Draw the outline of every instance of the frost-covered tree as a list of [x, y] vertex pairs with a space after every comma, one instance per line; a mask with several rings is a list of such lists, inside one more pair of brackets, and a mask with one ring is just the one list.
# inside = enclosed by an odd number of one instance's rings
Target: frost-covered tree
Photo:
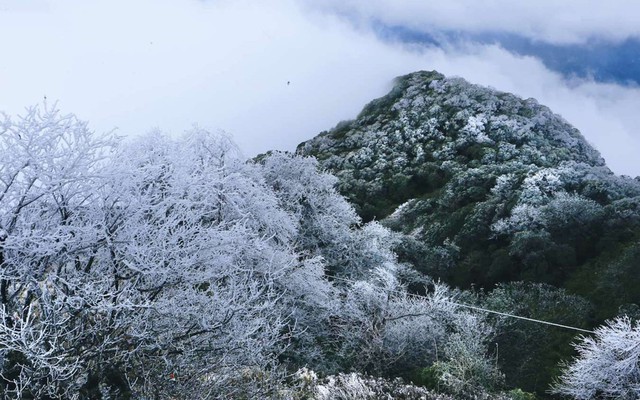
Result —
[[489, 356], [488, 348], [490, 340], [495, 336], [493, 327], [476, 314], [464, 312], [458, 312], [453, 319], [453, 328], [445, 343], [442, 353], [442, 360], [437, 363], [435, 367], [441, 381], [448, 391], [453, 393], [462, 398], [474, 399], [489, 391], [497, 389], [503, 384], [504, 377], [498, 368], [494, 358]]
[[631, 321], [628, 317], [624, 316], [615, 319], [596, 329], [594, 336], [585, 336], [581, 337], [575, 347], [578, 354], [571, 362], [565, 365], [565, 369], [554, 389], [556, 393], [570, 396], [578, 400], [597, 399], [636, 399], [640, 397], [640, 323]]
[[140, 309], [132, 323], [133, 336], [141, 349], [139, 367], [147, 376], [141, 391], [151, 393], [161, 387], [167, 393], [235, 393], [244, 389], [243, 378], [250, 382], [269, 368], [286, 344], [287, 334], [286, 323], [288, 311], [282, 305], [282, 294], [298, 261], [288, 244], [295, 231], [291, 220], [278, 206], [276, 199], [262, 181], [256, 168], [242, 162], [234, 152], [234, 146], [225, 138], [197, 129], [179, 143], [160, 136], [145, 139], [125, 151], [116, 165], [121, 172], [115, 175], [120, 183], [118, 191], [126, 217], [113, 239], [117, 273], [120, 290], [128, 290], [137, 304], [149, 305]]
[[[0, 137], [0, 211], [0, 345], [2, 376], [0, 388], [6, 396], [71, 397], [76, 395], [97, 396], [98, 390], [116, 397], [128, 393], [151, 396], [236, 395], [258, 396], [279, 380], [277, 369], [271, 368], [293, 333], [283, 295], [302, 280], [299, 275], [318, 277], [308, 263], [300, 264], [290, 244], [296, 227], [262, 179], [258, 169], [239, 160], [229, 140], [197, 130], [180, 143], [160, 136], [145, 138], [116, 151], [114, 139], [96, 136], [74, 117], [60, 115], [56, 110], [32, 108], [22, 120], [4, 120]], [[108, 160], [102, 157], [115, 150]]]
[[106, 232], [110, 229], [101, 217], [104, 204], [101, 196], [106, 184], [99, 173], [104, 166], [103, 157], [115, 143], [111, 136], [94, 136], [85, 124], [71, 115], [66, 116], [45, 105], [44, 109], [30, 107], [24, 116], [15, 120], [5, 117], [0, 126], [0, 310], [0, 339], [3, 371], [0, 387], [5, 396], [18, 396], [25, 390], [33, 396], [62, 396], [70, 386], [81, 387], [81, 376], [107, 352], [117, 360], [122, 353], [113, 351], [115, 338], [99, 333], [121, 329], [120, 322], [109, 317], [110, 313], [130, 308], [131, 304], [115, 302], [113, 291], [103, 291], [105, 278], [100, 276], [88, 286], [85, 280], [106, 241]]
[[360, 256], [354, 249], [354, 232], [360, 221], [353, 208], [336, 189], [337, 180], [334, 176], [320, 170], [317, 161], [311, 157], [303, 157], [281, 152], [272, 152], [263, 158], [260, 163], [266, 182], [272, 187], [282, 208], [294, 215], [297, 231], [295, 242], [298, 251], [309, 256], [320, 256], [329, 272], [336, 274], [344, 274], [356, 257]]
[[354, 282], [346, 293], [343, 312], [334, 322], [339, 326], [339, 352], [350, 368], [368, 373], [392, 377], [414, 371], [429, 368], [436, 373], [436, 379], [449, 391], [465, 398], [499, 388], [503, 377], [490, 355], [489, 343], [494, 333], [493, 328], [482, 315], [462, 309], [454, 302], [455, 293], [442, 284], [434, 284], [431, 291], [425, 296], [410, 295], [397, 279], [397, 271], [379, 268], [368, 280]]

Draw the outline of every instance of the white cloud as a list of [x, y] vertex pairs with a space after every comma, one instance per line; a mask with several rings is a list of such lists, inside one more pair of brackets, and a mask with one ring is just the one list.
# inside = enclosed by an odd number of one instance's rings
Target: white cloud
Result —
[[46, 97], [60, 100], [61, 107], [89, 120], [96, 129], [107, 130], [117, 126], [122, 134], [135, 134], [156, 126], [169, 131], [181, 131], [196, 122], [204, 126], [229, 130], [249, 154], [273, 148], [289, 148], [344, 119], [352, 116], [371, 98], [384, 94], [392, 76], [416, 69], [418, 57], [378, 42], [373, 35], [360, 34], [334, 18], [303, 13], [294, 1], [219, 1], [209, 3], [165, 0], [81, 2], [63, 0], [49, 3], [47, 13], [0, 13], [0, 45], [4, 53], [0, 69], [0, 109], [13, 113]]
[[426, 32], [443, 30], [464, 31], [472, 33], [504, 31], [554, 43], [582, 43], [591, 38], [619, 41], [627, 38], [640, 36], [640, 3], [634, 0], [538, 0], [534, 1], [512, 0], [491, 0], [487, 1], [461, 0], [327, 0], [320, 2], [305, 0], [312, 6], [330, 12], [338, 12], [357, 19], [372, 19], [392, 25], [399, 25]]
[[293, 149], [296, 144], [334, 126], [338, 121], [355, 117], [365, 103], [386, 93], [393, 77], [422, 69], [435, 69], [526, 97], [535, 97], [582, 130], [586, 137], [599, 149], [616, 172], [640, 176], [640, 167], [634, 155], [640, 149], [636, 127], [640, 125], [638, 89], [586, 82], [568, 83], [533, 58], [518, 57], [493, 46], [472, 46], [454, 49], [417, 49], [382, 42], [364, 26], [358, 28], [334, 14], [322, 13], [297, 0], [272, 0], [257, 2], [247, 0], [202, 2], [169, 0], [107, 1], [83, 2], [71, 0], [33, 0], [28, 7], [14, 8], [0, 2], [0, 48], [4, 49], [0, 64], [0, 109], [14, 114], [46, 97], [50, 100], [59, 99], [61, 108], [89, 121], [96, 130], [103, 131], [118, 127], [121, 134], [138, 134], [154, 128], [180, 133], [193, 123], [230, 132], [248, 156], [271, 149]]

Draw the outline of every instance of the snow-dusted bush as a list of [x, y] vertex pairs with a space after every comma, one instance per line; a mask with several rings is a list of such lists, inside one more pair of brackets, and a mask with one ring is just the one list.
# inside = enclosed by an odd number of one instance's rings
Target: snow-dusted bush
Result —
[[[457, 395], [452, 395], [435, 392], [431, 390], [405, 382], [400, 378], [388, 379], [370, 376], [359, 373], [342, 373], [320, 378], [311, 370], [304, 368], [295, 373], [297, 388], [284, 393], [283, 399], [343, 400], [380, 400], [384, 399], [415, 400], [451, 400], [461, 398]], [[472, 394], [469, 398], [476, 400], [525, 400], [534, 399], [533, 395], [517, 390], [513, 390], [509, 392], [491, 393], [480, 391]]]
[[627, 316], [619, 317], [596, 329], [594, 336], [585, 336], [581, 337], [575, 347], [578, 354], [571, 362], [565, 365], [564, 371], [554, 389], [556, 393], [566, 395], [579, 400], [598, 399], [636, 399], [640, 397], [640, 323], [631, 321]]
[[419, 400], [451, 400], [452, 398], [447, 395], [434, 393], [428, 389], [405, 383], [399, 378], [391, 380], [366, 376], [357, 373], [339, 374], [320, 379], [314, 376], [311, 381], [308, 377], [312, 372], [306, 370], [299, 376], [307, 383], [305, 390], [309, 397], [315, 400], [367, 400], [390, 399]]
[[478, 394], [499, 389], [504, 379], [503, 374], [499, 371], [496, 361], [488, 357], [487, 351], [488, 341], [493, 335], [493, 328], [476, 315], [465, 313], [458, 313], [455, 318], [455, 330], [447, 338], [443, 351], [443, 360], [435, 365], [441, 381], [448, 391], [454, 393], [459, 397], [472, 398]]

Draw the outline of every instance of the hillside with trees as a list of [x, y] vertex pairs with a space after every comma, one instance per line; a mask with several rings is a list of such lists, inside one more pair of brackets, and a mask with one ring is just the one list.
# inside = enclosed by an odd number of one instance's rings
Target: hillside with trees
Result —
[[[458, 288], [479, 290], [486, 295], [484, 300], [491, 308], [586, 329], [623, 313], [637, 319], [640, 300], [640, 257], [640, 179], [613, 175], [600, 156], [572, 126], [533, 99], [526, 99], [469, 83], [460, 78], [448, 78], [436, 72], [419, 72], [397, 78], [391, 93], [368, 104], [354, 120], [344, 122], [297, 147], [300, 154], [316, 156], [321, 166], [339, 177], [339, 190], [351, 201], [364, 221], [377, 221], [403, 236], [394, 248], [401, 259], [429, 277], [438, 278]], [[504, 354], [499, 360], [507, 376], [507, 383], [543, 394], [558, 372], [557, 362], [572, 355], [569, 344], [575, 333], [558, 331], [518, 321], [499, 329], [497, 342]]]

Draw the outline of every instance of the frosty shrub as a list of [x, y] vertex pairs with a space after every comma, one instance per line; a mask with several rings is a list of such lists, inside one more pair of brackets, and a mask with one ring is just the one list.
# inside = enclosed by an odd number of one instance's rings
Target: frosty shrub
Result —
[[555, 393], [567, 395], [579, 400], [596, 399], [636, 399], [640, 397], [640, 324], [631, 322], [629, 317], [619, 317], [596, 329], [593, 337], [587, 336], [581, 337], [575, 347], [579, 355], [569, 363], [565, 365], [565, 369], [554, 389]]

